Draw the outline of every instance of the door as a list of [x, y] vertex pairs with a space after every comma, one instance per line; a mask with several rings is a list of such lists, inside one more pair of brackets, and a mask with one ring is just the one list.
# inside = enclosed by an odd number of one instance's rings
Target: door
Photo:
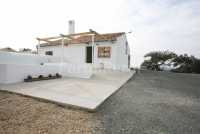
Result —
[[90, 46], [86, 47], [86, 63], [92, 63], [92, 48], [93, 47]]

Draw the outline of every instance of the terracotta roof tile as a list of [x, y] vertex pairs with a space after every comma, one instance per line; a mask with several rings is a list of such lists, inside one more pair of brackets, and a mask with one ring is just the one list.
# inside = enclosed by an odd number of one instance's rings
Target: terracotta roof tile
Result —
[[0, 51], [11, 52], [17, 52], [15, 49], [8, 47], [4, 48], [1, 48]]
[[[65, 45], [78, 44], [86, 43], [90, 43], [92, 40], [92, 35], [87, 35], [87, 34], [85, 35], [81, 33], [80, 34], [76, 34], [68, 35], [66, 36], [69, 36], [73, 38], [72, 40], [67, 40], [63, 41], [65, 42]], [[111, 41], [115, 41], [118, 39], [116, 38], [126, 33], [122, 32], [119, 32], [121, 33], [112, 33], [102, 34], [98, 34], [94, 35], [94, 41], [97, 42]], [[55, 41], [51, 41], [50, 43], [46, 43], [40, 44], [41, 47], [48, 46], [52, 46], [61, 45], [62, 40], [60, 39], [59, 39]]]

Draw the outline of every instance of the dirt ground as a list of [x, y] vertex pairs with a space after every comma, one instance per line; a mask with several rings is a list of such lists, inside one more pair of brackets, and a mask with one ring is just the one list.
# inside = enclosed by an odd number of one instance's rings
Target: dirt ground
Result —
[[116, 93], [113, 95], [99, 107], [95, 113], [91, 113], [59, 106], [55, 104], [44, 102], [34, 99], [4, 92], [0, 92], [0, 134], [44, 134], [46, 133], [51, 134], [74, 133], [72, 134], [80, 133], [78, 134], [90, 133], [99, 134], [97, 133], [116, 134], [200, 134], [200, 75], [188, 74], [181, 74], [162, 72], [143, 71], [137, 74]]
[[[2, 92], [0, 92], [0, 134], [51, 134], [74, 133], [72, 134], [80, 133], [87, 134], [94, 133], [98, 133], [98, 130], [94, 127], [98, 126], [94, 124], [93, 117], [93, 113], [86, 112], [79, 110], [75, 110], [58, 106], [54, 104], [39, 101], [31, 98], [25, 97], [18, 95]], [[94, 123], [98, 124], [98, 122]]]

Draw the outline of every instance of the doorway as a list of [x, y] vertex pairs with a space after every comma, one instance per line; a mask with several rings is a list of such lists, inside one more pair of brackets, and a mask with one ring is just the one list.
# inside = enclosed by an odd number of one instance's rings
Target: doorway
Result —
[[88, 46], [87, 48], [86, 46], [86, 63], [92, 63], [92, 46]]

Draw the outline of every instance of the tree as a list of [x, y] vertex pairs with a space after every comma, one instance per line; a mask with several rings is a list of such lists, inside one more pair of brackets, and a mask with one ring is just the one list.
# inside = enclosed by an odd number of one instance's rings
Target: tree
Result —
[[164, 62], [170, 59], [175, 58], [178, 56], [173, 52], [167, 51], [161, 52], [163, 51], [154, 51], [149, 53], [148, 53], [143, 57], [146, 57], [144, 58], [149, 57], [149, 60], [145, 60], [141, 65], [141, 66], [145, 66], [147, 69], [154, 70], [160, 70], [159, 65], [163, 64]]
[[[168, 63], [165, 61], [168, 61], [169, 66], [172, 65], [173, 67], [173, 69], [172, 70], [170, 66], [170, 70], [173, 72], [186, 73], [200, 73], [200, 59], [197, 58], [193, 56], [188, 56], [187, 54], [179, 55], [179, 56], [173, 52], [167, 51], [155, 51], [148, 53], [143, 57], [149, 57], [149, 59], [144, 61], [141, 65], [142, 66], [143, 66], [150, 70], [162, 70], [160, 69], [162, 65], [166, 65]], [[174, 69], [175, 68], [177, 69]]]
[[178, 68], [174, 70], [172, 70], [173, 72], [188, 73], [200, 73], [200, 60], [193, 56], [189, 56], [186, 54], [182, 55], [181, 55], [177, 57], [173, 60], [176, 64], [177, 65], [181, 65], [180, 68]]
[[194, 73], [200, 73], [200, 60], [199, 59], [195, 59], [193, 63], [192, 70]]

